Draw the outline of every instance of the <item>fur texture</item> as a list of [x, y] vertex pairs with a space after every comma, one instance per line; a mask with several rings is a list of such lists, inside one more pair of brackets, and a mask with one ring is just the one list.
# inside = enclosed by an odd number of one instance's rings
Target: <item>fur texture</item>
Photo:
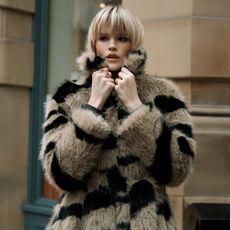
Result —
[[176, 229], [174, 218], [165, 191], [165, 186], [176, 186], [183, 182], [192, 170], [196, 153], [192, 132], [192, 122], [183, 98], [177, 87], [170, 81], [151, 76], [144, 73], [144, 67], [146, 56], [144, 50], [137, 50], [129, 55], [124, 65], [134, 73], [137, 84], [138, 93], [143, 105], [133, 112], [130, 115], [114, 92], [109, 97], [102, 112], [86, 105], [90, 97], [91, 77], [93, 71], [103, 66], [103, 60], [88, 52], [83, 53], [78, 60], [81, 72], [75, 80], [67, 81], [60, 87], [46, 106], [46, 120], [43, 125], [44, 132], [41, 145], [40, 158], [46, 175], [50, 183], [58, 189], [64, 191], [62, 198], [55, 208], [47, 230], [59, 230], [63, 229], [74, 230], [102, 230], [129, 229], [133, 230]]

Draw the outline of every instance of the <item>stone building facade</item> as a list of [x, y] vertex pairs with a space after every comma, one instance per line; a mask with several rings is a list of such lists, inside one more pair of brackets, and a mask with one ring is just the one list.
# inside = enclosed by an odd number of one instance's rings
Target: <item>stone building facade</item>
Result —
[[[163, 1], [153, 0], [123, 0], [122, 4], [130, 8], [143, 22], [145, 30], [145, 47], [148, 51], [147, 71], [161, 77], [165, 77], [175, 80], [183, 92], [189, 105], [189, 109], [193, 116], [195, 127], [195, 135], [198, 155], [195, 170], [191, 177], [182, 186], [175, 188], [167, 188], [174, 206], [179, 230], [186, 230], [191, 226], [189, 208], [193, 203], [230, 203], [230, 120], [230, 0], [178, 0], [167, 0]], [[30, 160], [32, 154], [29, 148], [31, 117], [31, 111], [34, 106], [30, 102], [31, 95], [36, 86], [34, 79], [36, 66], [34, 50], [39, 44], [34, 42], [32, 37], [34, 29], [33, 22], [35, 16], [41, 12], [37, 6], [39, 1], [31, 0], [0, 0], [0, 128], [0, 195], [3, 199], [0, 211], [0, 229], [6, 230], [23, 229], [30, 229], [26, 223], [30, 217], [24, 218], [31, 210], [30, 206], [39, 207], [39, 211], [34, 212], [33, 216], [48, 216], [44, 199], [39, 199], [28, 205], [28, 188], [30, 170], [34, 167]], [[42, 225], [33, 229], [42, 229]], [[37, 192], [30, 189], [32, 194]]]

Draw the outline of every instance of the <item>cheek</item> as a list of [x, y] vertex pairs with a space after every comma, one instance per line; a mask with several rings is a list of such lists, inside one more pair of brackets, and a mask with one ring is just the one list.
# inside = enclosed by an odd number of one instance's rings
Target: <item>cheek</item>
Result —
[[130, 44], [126, 44], [126, 45], [123, 49], [124, 56], [128, 56], [128, 55], [131, 51], [131, 44], [129, 43]]
[[103, 56], [104, 51], [104, 47], [103, 46], [100, 42], [96, 42], [95, 46], [96, 52], [97, 55], [102, 56]]

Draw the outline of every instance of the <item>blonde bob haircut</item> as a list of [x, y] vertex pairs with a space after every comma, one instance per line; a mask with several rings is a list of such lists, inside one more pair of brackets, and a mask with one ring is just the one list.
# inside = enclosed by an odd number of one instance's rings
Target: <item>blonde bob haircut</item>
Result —
[[120, 6], [108, 6], [100, 10], [93, 19], [90, 25], [88, 32], [87, 44], [89, 49], [93, 50], [95, 53], [95, 47], [96, 41], [99, 37], [103, 27], [108, 26], [112, 28], [112, 33], [116, 34], [116, 33], [124, 35], [130, 40], [131, 44], [132, 50], [135, 50], [142, 47], [144, 36], [144, 31], [143, 26], [139, 19], [129, 10], [126, 8], [119, 5]]

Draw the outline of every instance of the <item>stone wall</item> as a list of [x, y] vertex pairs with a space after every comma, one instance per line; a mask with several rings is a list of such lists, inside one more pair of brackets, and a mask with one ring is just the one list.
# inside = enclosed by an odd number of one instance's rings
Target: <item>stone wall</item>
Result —
[[0, 109], [0, 147], [0, 196], [2, 199], [0, 214], [1, 219], [0, 224], [0, 229], [14, 230], [17, 229], [23, 229], [23, 218], [22, 207], [26, 199], [27, 168], [28, 150], [29, 110], [29, 101], [30, 91], [33, 81], [33, 54], [32, 31], [32, 19], [35, 9], [35, 4], [34, 0], [0, 0]]
[[180, 230], [186, 230], [190, 224], [191, 226], [188, 208], [190, 204], [198, 202], [225, 203], [230, 203], [230, 141], [230, 64], [230, 1], [228, 0], [186, 0], [167, 0], [163, 1], [153, 0], [123, 0], [124, 5], [131, 9], [143, 22], [145, 30], [145, 41], [144, 45], [148, 52], [147, 71], [160, 77], [165, 77], [173, 79], [180, 87], [185, 96], [190, 111], [193, 116], [195, 127], [195, 136], [197, 143], [197, 149], [198, 155], [194, 172], [190, 178], [182, 185], [176, 188], [167, 188], [174, 206], [178, 226]]

